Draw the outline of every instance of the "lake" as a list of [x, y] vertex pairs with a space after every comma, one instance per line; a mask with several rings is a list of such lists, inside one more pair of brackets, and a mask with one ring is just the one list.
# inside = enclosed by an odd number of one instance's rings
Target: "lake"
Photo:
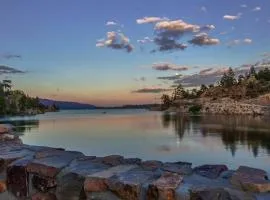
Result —
[[14, 117], [1, 119], [1, 123], [10, 123], [16, 126], [17, 133], [25, 144], [36, 145], [42, 145], [54, 147], [62, 147], [68, 150], [80, 151], [87, 155], [103, 156], [107, 155], [118, 154], [127, 157], [138, 157], [144, 160], [179, 161], [183, 161], [192, 162], [194, 167], [201, 164], [225, 164], [234, 169], [241, 165], [245, 165], [263, 169], [270, 173], [270, 123], [269, 118], [245, 116], [185, 116], [165, 115], [160, 112], [152, 112], [144, 110], [72, 110], [27, 117]]

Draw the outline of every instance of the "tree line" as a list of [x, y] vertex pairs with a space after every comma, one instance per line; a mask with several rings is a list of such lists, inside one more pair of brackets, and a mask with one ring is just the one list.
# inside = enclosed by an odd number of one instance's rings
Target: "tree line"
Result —
[[269, 68], [260, 69], [257, 73], [254, 66], [251, 66], [248, 73], [244, 74], [240, 74], [237, 78], [235, 71], [230, 67], [227, 72], [225, 72], [219, 81], [215, 84], [206, 85], [202, 85], [198, 88], [189, 89], [185, 89], [181, 84], [174, 88], [171, 95], [165, 94], [161, 96], [162, 105], [162, 109], [166, 109], [170, 107], [176, 100], [183, 99], [193, 99], [203, 97], [209, 97], [215, 99], [219, 98], [228, 97], [233, 99], [240, 100], [244, 98], [254, 98], [266, 93], [270, 93], [270, 72]]

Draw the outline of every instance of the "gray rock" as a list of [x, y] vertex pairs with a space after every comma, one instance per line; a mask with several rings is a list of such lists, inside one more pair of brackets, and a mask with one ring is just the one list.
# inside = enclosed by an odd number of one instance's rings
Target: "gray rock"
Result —
[[199, 166], [195, 168], [194, 167], [194, 172], [200, 175], [211, 179], [215, 179], [218, 178], [221, 173], [228, 170], [227, 166], [225, 165], [201, 165], [203, 166]]
[[156, 170], [161, 168], [163, 164], [161, 161], [153, 160], [149, 160], [142, 162], [141, 165], [142, 168], [148, 170]]
[[190, 163], [179, 162], [173, 163], [171, 163], [167, 162], [169, 163], [164, 163], [162, 167], [160, 168], [164, 171], [166, 171], [180, 174], [181, 175], [187, 175], [192, 174], [192, 167], [191, 169], [192, 164]]
[[268, 180], [267, 173], [263, 170], [253, 168], [242, 166], [240, 166], [236, 172], [233, 175], [231, 179], [231, 183], [235, 186], [245, 191], [260, 192], [269, 192], [270, 190], [270, 181]]
[[118, 165], [123, 164], [124, 160], [123, 156], [117, 155], [112, 155], [108, 156], [105, 156], [102, 160], [103, 163], [107, 165], [113, 166], [117, 166]]
[[107, 192], [97, 192], [87, 193], [87, 200], [122, 200], [116, 196], [116, 195], [109, 191], [105, 191]]

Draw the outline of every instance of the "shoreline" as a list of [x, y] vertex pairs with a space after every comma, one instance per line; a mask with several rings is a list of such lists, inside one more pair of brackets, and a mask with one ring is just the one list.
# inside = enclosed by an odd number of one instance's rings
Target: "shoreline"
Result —
[[1, 135], [0, 148], [0, 199], [17, 199], [21, 198], [66, 200], [71, 199], [83, 199], [116, 200], [125, 199], [130, 200], [151, 199], [183, 199], [187, 200], [197, 198], [211, 200], [213, 196], [221, 195], [221, 200], [229, 197], [237, 199], [270, 199], [270, 181], [266, 179], [267, 173], [262, 170], [241, 166], [236, 170], [231, 170], [225, 165], [205, 165], [192, 167], [192, 163], [184, 162], [164, 162], [153, 160], [143, 161], [138, 158], [125, 158], [119, 155], [111, 155], [103, 157], [87, 156], [80, 152], [72, 151], [67, 151], [61, 148], [56, 148], [27, 145], [23, 144], [19, 138], [6, 135]]

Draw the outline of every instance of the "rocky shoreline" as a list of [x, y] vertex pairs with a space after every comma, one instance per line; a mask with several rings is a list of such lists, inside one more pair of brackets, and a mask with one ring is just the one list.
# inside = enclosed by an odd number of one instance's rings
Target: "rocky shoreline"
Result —
[[27, 145], [23, 144], [19, 138], [13, 137], [9, 134], [1, 134], [0, 143], [0, 199], [8, 199], [57, 200], [118, 200], [122, 199], [127, 200], [211, 200], [263, 200], [270, 199], [270, 183], [266, 172], [262, 170], [241, 166], [236, 170], [229, 170], [226, 165], [208, 165], [198, 166], [193, 168], [191, 163], [183, 162], [169, 162], [165, 163], [153, 160], [143, 161], [138, 158], [125, 158], [119, 155], [112, 155], [103, 157], [87, 156], [80, 152], [69, 151], [59, 148], [55, 148]]

